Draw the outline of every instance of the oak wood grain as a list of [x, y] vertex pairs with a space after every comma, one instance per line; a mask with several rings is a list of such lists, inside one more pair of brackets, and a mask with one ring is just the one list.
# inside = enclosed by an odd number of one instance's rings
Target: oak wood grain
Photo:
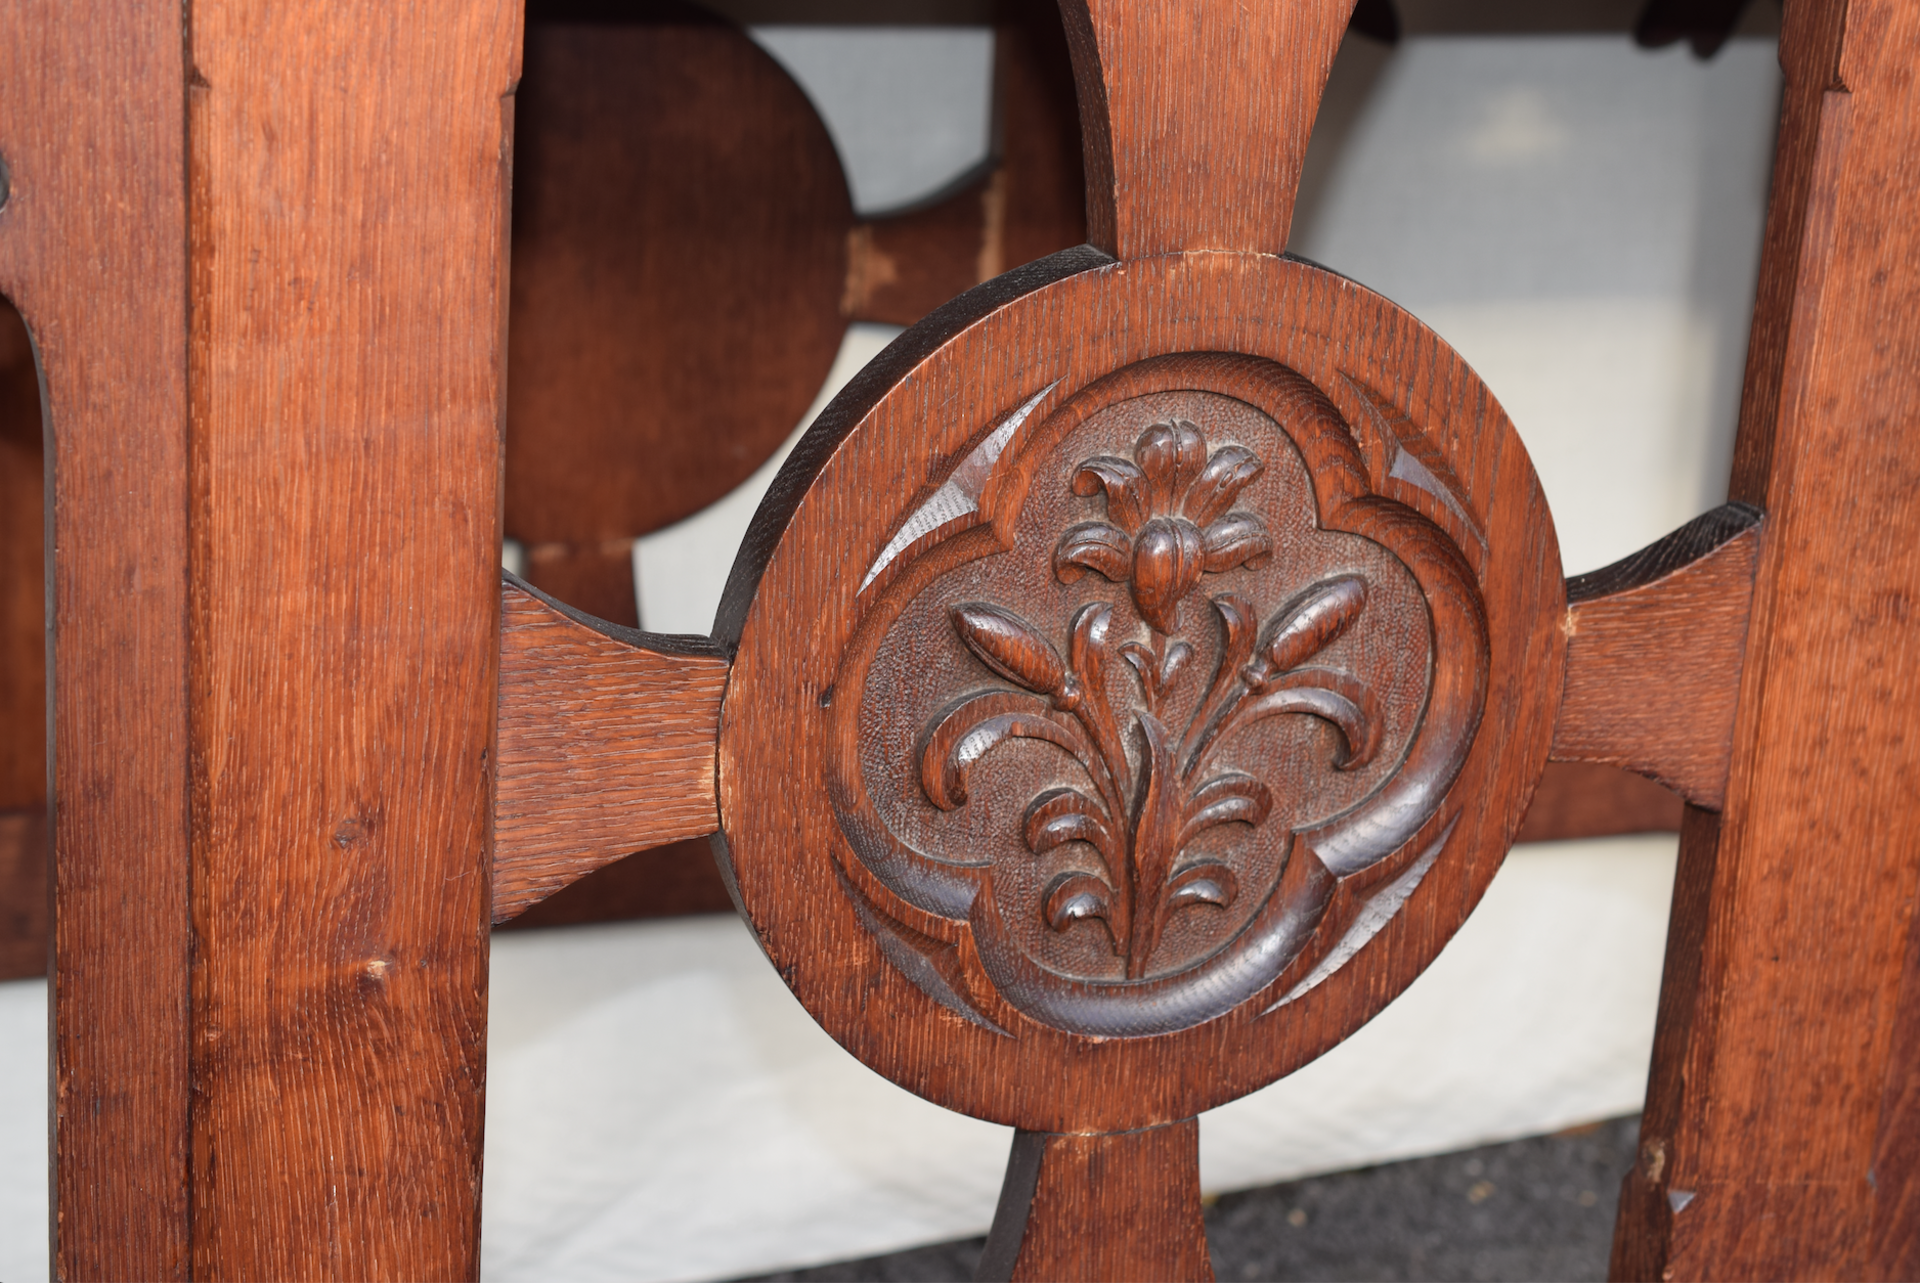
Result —
[[1190, 1119], [1123, 1135], [1016, 1132], [1000, 1200], [975, 1278], [982, 1280], [1165, 1281], [1214, 1279], [1200, 1211], [1197, 1120]]
[[1623, 766], [1659, 781], [1695, 805], [1718, 810], [1724, 794], [1761, 527], [1759, 510], [1731, 503], [1701, 517], [1653, 545], [1613, 565], [1569, 581], [1567, 670], [1553, 750], [1553, 759]]
[[1920, 744], [1910, 727], [1920, 696], [1920, 637], [1912, 621], [1920, 583], [1920, 436], [1911, 429], [1920, 401], [1920, 193], [1911, 159], [1920, 151], [1920, 9], [1890, 0], [1817, 1], [1787, 8], [1781, 55], [1788, 84], [1731, 496], [1767, 510], [1724, 809], [1717, 822], [1689, 818], [1682, 848], [1672, 936], [1638, 1165], [1624, 1187], [1613, 1269], [1619, 1277], [1911, 1277], [1920, 1266], [1910, 1225], [1920, 1148], [1902, 1049], [1911, 1045], [1913, 904], [1920, 889]]
[[0, 219], [0, 288], [27, 320], [45, 388], [46, 465], [51, 469], [49, 639], [57, 658], [50, 685], [51, 823], [56, 853], [51, 1075], [53, 1267], [62, 1278], [180, 1279], [188, 1273], [188, 734], [188, 474], [185, 363], [187, 297], [183, 13], [179, 4], [15, 3], [8, 4], [0, 56], [0, 156], [11, 181]]
[[1228, 16], [1212, 5], [1143, 5], [1124, 0], [1063, 0], [1062, 12], [1073, 53], [1081, 103], [1089, 243], [1125, 259], [1188, 250], [1282, 251], [1286, 246], [1300, 172], [1321, 93], [1353, 6], [1350, 0], [1307, 0]]
[[714, 778], [715, 733], [728, 674], [726, 655], [705, 638], [660, 636], [619, 629], [574, 611], [507, 575], [502, 590], [493, 906], [494, 921], [504, 921], [581, 876], [643, 848], [712, 832], [718, 827]]
[[192, 1274], [201, 1279], [450, 1279], [476, 1276], [485, 1059], [494, 688], [498, 660], [499, 430], [504, 387], [508, 173], [521, 6], [511, 0], [438, 0], [428, 8], [201, 0], [188, 27], [192, 282], [194, 934]]

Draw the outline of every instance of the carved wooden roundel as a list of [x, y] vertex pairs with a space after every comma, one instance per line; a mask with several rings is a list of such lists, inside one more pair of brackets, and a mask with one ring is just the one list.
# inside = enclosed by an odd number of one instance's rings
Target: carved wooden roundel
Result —
[[1563, 595], [1557, 551], [1536, 480], [1507, 419], [1460, 359], [1403, 311], [1346, 280], [1300, 262], [1253, 254], [1184, 255], [1115, 265], [1082, 251], [922, 324], [881, 360], [886, 372], [843, 397], [789, 467], [729, 591], [739, 648], [723, 713], [720, 764], [724, 838], [743, 907], [790, 984], [823, 1024], [873, 1067], [940, 1103], [1037, 1130], [1117, 1130], [1188, 1116], [1283, 1074], [1340, 1040], [1404, 988], [1459, 925], [1498, 866], [1545, 760], [1558, 693]]

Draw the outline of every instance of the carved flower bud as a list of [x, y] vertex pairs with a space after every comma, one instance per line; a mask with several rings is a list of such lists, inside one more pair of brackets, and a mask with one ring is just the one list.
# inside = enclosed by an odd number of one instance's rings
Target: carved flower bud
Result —
[[1178, 513], [1180, 499], [1202, 472], [1207, 460], [1206, 442], [1193, 423], [1176, 419], [1151, 425], [1135, 443], [1134, 457], [1146, 482], [1149, 511], [1156, 516]]
[[1060, 695], [1066, 690], [1068, 675], [1065, 663], [1055, 649], [1026, 622], [1004, 608], [984, 603], [962, 603], [951, 608], [950, 614], [957, 631], [969, 649], [992, 670], [1027, 689], [1049, 695]]
[[1132, 579], [1133, 596], [1143, 618], [1158, 632], [1171, 634], [1177, 629], [1179, 603], [1197, 584], [1205, 565], [1205, 550], [1201, 533], [1192, 523], [1181, 518], [1157, 517], [1147, 523], [1135, 540]]
[[1338, 639], [1359, 616], [1367, 600], [1366, 583], [1357, 576], [1342, 576], [1313, 586], [1296, 598], [1274, 618], [1275, 627], [1263, 649], [1264, 656], [1275, 671], [1283, 673], [1299, 665]]

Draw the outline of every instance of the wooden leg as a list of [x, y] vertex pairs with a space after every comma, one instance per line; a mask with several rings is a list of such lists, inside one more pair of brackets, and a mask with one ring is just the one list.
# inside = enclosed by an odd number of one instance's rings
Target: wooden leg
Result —
[[1014, 1139], [1006, 1178], [977, 1277], [982, 1280], [1211, 1280], [1213, 1275], [1201, 1216], [1197, 1118], [1121, 1134], [1064, 1134], [1018, 1131]]
[[1613, 1269], [1619, 1278], [1913, 1278], [1920, 1265], [1909, 1212], [1920, 1189], [1920, 1112], [1912, 1109], [1914, 898], [1920, 886], [1920, 742], [1912, 727], [1920, 696], [1920, 513], [1912, 499], [1920, 490], [1920, 323], [1920, 190], [1911, 168], [1920, 143], [1920, 10], [1891, 0], [1789, 4], [1781, 42], [1786, 98], [1731, 494], [1768, 510], [1723, 813], [1687, 817], [1640, 1153], [1622, 1198]]

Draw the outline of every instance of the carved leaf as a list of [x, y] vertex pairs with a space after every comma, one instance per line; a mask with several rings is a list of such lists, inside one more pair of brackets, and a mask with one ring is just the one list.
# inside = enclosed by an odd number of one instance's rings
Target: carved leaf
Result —
[[1108, 626], [1111, 618], [1111, 608], [1104, 603], [1095, 602], [1083, 607], [1076, 613], [1070, 625], [1069, 650], [1072, 671], [1085, 686], [1104, 691]]
[[1171, 880], [1166, 900], [1166, 912], [1169, 917], [1174, 911], [1191, 904], [1204, 903], [1226, 908], [1237, 896], [1237, 878], [1227, 865], [1212, 860], [1186, 866]]
[[955, 810], [969, 799], [967, 779], [970, 768], [991, 750], [1011, 738], [1031, 738], [1056, 744], [1086, 765], [1089, 755], [1084, 737], [1072, 723], [1026, 706], [1031, 698], [1007, 691], [992, 691], [963, 700], [938, 719], [929, 732], [921, 752], [922, 789], [930, 801], [941, 810]]
[[1359, 616], [1368, 599], [1365, 580], [1349, 574], [1313, 586], [1298, 596], [1277, 614], [1262, 652], [1275, 673], [1284, 673], [1296, 667], [1339, 638]]
[[1201, 833], [1218, 825], [1236, 822], [1256, 826], [1263, 822], [1271, 812], [1273, 802], [1271, 791], [1260, 781], [1241, 773], [1231, 773], [1216, 777], [1194, 791], [1186, 807], [1179, 842], [1182, 848]]
[[1199, 530], [1185, 519], [1157, 517], [1147, 523], [1135, 540], [1132, 574], [1133, 598], [1143, 618], [1159, 633], [1172, 633], [1178, 626], [1178, 603], [1193, 589], [1205, 567], [1205, 550]]
[[1368, 764], [1378, 752], [1382, 728], [1371, 690], [1363, 683], [1343, 672], [1322, 668], [1298, 669], [1270, 685], [1245, 714], [1247, 724], [1277, 714], [1300, 713], [1318, 717], [1335, 726], [1342, 733], [1346, 750], [1335, 768], [1349, 771]]
[[1065, 931], [1073, 922], [1086, 918], [1111, 919], [1112, 890], [1097, 876], [1083, 872], [1071, 872], [1060, 875], [1051, 883], [1043, 904], [1045, 919], [1055, 931]]
[[1036, 854], [1044, 854], [1070, 842], [1079, 841], [1090, 843], [1110, 862], [1115, 852], [1114, 834], [1103, 809], [1097, 802], [1078, 790], [1063, 788], [1042, 792], [1029, 807], [1025, 819], [1025, 836], [1028, 847]]
[[1221, 593], [1212, 599], [1221, 619], [1227, 636], [1221, 662], [1221, 672], [1230, 674], [1245, 665], [1251, 657], [1257, 633], [1254, 608], [1246, 598], [1234, 593]]
[[1099, 456], [1085, 460], [1074, 473], [1070, 487], [1077, 496], [1089, 497], [1099, 490], [1105, 490], [1108, 516], [1130, 536], [1149, 516], [1145, 482], [1140, 469], [1134, 463], [1111, 456]]
[[1157, 656], [1151, 647], [1137, 641], [1129, 641], [1119, 649], [1139, 675], [1143, 687], [1149, 695], [1150, 711], [1155, 711], [1153, 707], [1192, 657], [1192, 647], [1185, 642], [1175, 641], [1168, 645], [1161, 656]]
[[1115, 583], [1126, 581], [1131, 570], [1132, 544], [1128, 536], [1117, 527], [1104, 522], [1089, 522], [1076, 525], [1067, 530], [1056, 547], [1053, 560], [1054, 574], [1063, 583], [1076, 582], [1090, 569]]
[[962, 640], [990, 669], [1030, 690], [1049, 695], [1059, 695], [1066, 686], [1068, 674], [1065, 662], [1044, 637], [1022, 619], [1002, 607], [983, 603], [962, 603], [951, 608], [950, 616]]
[[1183, 513], [1201, 527], [1208, 526], [1229, 509], [1240, 492], [1264, 473], [1264, 465], [1252, 451], [1242, 446], [1226, 446], [1215, 452], [1187, 494], [1183, 507]]
[[1206, 462], [1206, 443], [1195, 425], [1185, 420], [1177, 419], [1151, 425], [1137, 441], [1133, 453], [1147, 484], [1147, 504], [1151, 515], [1171, 514], [1179, 511], [1178, 501], [1199, 476]]
[[1266, 526], [1259, 518], [1247, 513], [1231, 513], [1207, 526], [1203, 534], [1204, 568], [1208, 573], [1217, 573], [1240, 566], [1260, 563], [1272, 554], [1272, 540]]

